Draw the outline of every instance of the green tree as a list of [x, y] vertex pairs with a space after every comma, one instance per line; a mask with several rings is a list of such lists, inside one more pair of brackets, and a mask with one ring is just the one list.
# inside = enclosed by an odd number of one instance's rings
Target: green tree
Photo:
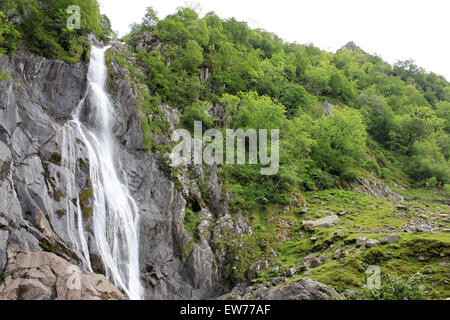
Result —
[[203, 50], [199, 44], [194, 40], [189, 40], [187, 43], [186, 48], [184, 53], [184, 57], [183, 62], [184, 68], [192, 72], [194, 72], [203, 62]]
[[146, 13], [142, 21], [142, 25], [141, 23], [142, 28], [147, 29], [145, 30], [150, 30], [152, 29], [158, 24], [159, 20], [157, 11], [155, 11], [153, 7], [149, 7], [146, 9]]

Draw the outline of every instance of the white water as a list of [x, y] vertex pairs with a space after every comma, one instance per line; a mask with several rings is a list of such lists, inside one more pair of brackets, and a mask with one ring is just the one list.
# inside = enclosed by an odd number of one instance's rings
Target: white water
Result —
[[[93, 190], [93, 210], [92, 215], [93, 231], [98, 249], [105, 266], [106, 276], [117, 286], [123, 289], [130, 299], [137, 300], [142, 298], [142, 287], [140, 282], [139, 265], [139, 245], [138, 228], [139, 210], [126, 185], [122, 183], [117, 173], [122, 171], [119, 163], [114, 161], [114, 153], [116, 146], [112, 135], [113, 109], [111, 103], [105, 90], [107, 78], [107, 71], [104, 52], [108, 49], [92, 47], [88, 76], [88, 87], [86, 96], [81, 102], [74, 115], [73, 119], [65, 126], [63, 146], [62, 165], [74, 174], [77, 160], [77, 145], [75, 136], [80, 137], [88, 152], [90, 174]], [[84, 257], [87, 266], [91, 269], [88, 246], [84, 233], [82, 214], [78, 198], [77, 212], [68, 211], [68, 228], [71, 240], [76, 244], [75, 250]], [[67, 186], [67, 193], [70, 200], [75, 188], [75, 181], [68, 181]]]

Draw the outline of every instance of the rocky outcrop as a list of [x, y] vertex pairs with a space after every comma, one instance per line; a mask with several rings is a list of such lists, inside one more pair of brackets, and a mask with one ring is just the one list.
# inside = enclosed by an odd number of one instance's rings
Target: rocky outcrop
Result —
[[0, 286], [0, 300], [121, 300], [125, 299], [122, 293], [115, 287], [102, 275], [84, 271], [52, 253], [40, 252], [33, 252], [10, 249], [8, 252], [8, 258], [9, 262], [3, 276], [4, 278], [3, 282]]
[[394, 191], [382, 181], [374, 177], [364, 178], [358, 179], [357, 183], [353, 184], [353, 189], [355, 192], [368, 194], [368, 195], [383, 199], [388, 199], [394, 202], [404, 202], [404, 197]]
[[341, 300], [344, 298], [333, 289], [322, 283], [308, 278], [304, 278], [297, 280], [282, 278], [273, 278], [271, 282], [264, 285], [262, 284], [255, 286], [244, 287], [240, 286], [235, 287], [231, 292], [218, 298], [220, 300], [285, 300]]
[[304, 278], [295, 282], [291, 282], [280, 287], [269, 291], [268, 293], [260, 298], [262, 300], [339, 300], [343, 298], [333, 289], [329, 287], [324, 284], [308, 278]]

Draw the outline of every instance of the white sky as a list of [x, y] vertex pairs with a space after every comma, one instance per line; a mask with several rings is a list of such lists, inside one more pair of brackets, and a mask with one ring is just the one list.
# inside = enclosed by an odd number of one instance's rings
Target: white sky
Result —
[[380, 55], [384, 60], [393, 63], [399, 60], [414, 59], [419, 66], [444, 76], [450, 81], [450, 36], [450, 0], [272, 0], [199, 0], [195, 1], [175, 0], [99, 0], [103, 12], [110, 17], [114, 29], [121, 35], [128, 33], [131, 22], [141, 22], [146, 7], [151, 6], [157, 11], [160, 19], [175, 12], [176, 8], [191, 3], [200, 3], [203, 15], [213, 10], [222, 18], [234, 17], [240, 21], [247, 21], [252, 28], [259, 27], [275, 33], [286, 41], [302, 43], [312, 43], [322, 49], [334, 52], [349, 41], [353, 41], [368, 53]]

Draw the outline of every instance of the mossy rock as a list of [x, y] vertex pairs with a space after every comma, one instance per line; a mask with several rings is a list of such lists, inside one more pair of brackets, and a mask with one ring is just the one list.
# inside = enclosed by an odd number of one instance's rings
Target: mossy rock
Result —
[[361, 255], [361, 259], [366, 263], [371, 265], [375, 265], [383, 262], [391, 258], [382, 250], [378, 248], [373, 248]]
[[54, 200], [58, 202], [60, 202], [62, 197], [63, 197], [63, 194], [61, 190], [55, 190], [53, 196]]
[[58, 166], [61, 166], [62, 158], [61, 154], [59, 153], [53, 153], [50, 159], [50, 162]]
[[101, 258], [98, 256], [94, 254], [90, 254], [90, 258], [92, 269], [95, 273], [100, 274], [106, 275], [106, 272], [105, 267]]
[[56, 213], [59, 219], [63, 219], [61, 218], [67, 213], [63, 210], [57, 210]]
[[83, 217], [86, 221], [89, 220], [92, 215], [93, 211], [92, 205], [93, 197], [93, 189], [92, 187], [90, 188], [85, 190], [79, 194], [79, 201], [82, 213], [83, 213]]

